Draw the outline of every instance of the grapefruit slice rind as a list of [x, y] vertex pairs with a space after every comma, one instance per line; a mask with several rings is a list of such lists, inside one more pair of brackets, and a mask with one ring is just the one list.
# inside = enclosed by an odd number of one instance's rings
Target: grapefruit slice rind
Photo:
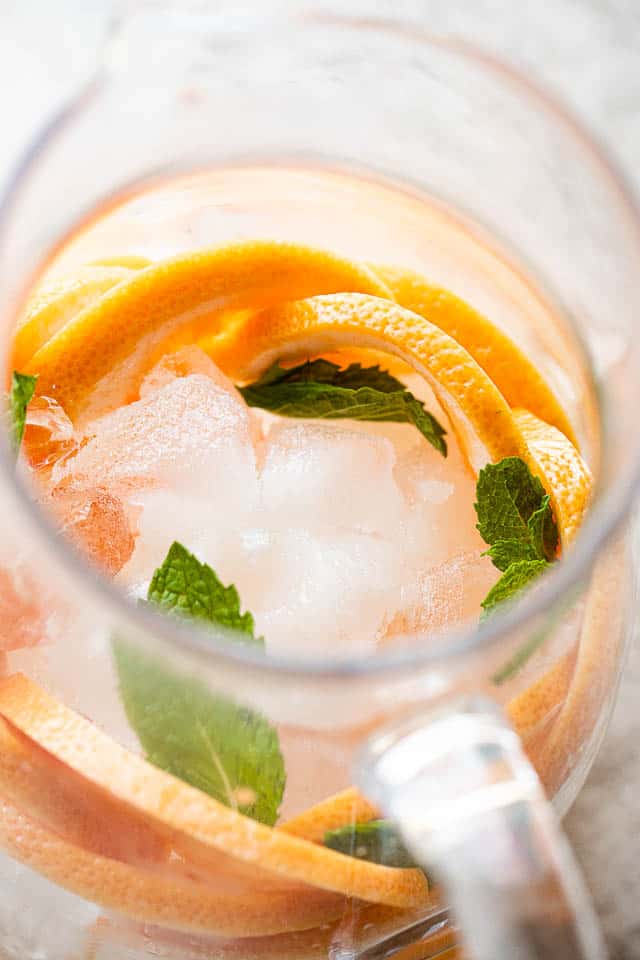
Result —
[[576, 440], [572, 425], [565, 411], [535, 365], [508, 335], [494, 323], [450, 291], [430, 283], [418, 273], [402, 268], [372, 264], [372, 269], [387, 285], [398, 303], [439, 327], [459, 342], [485, 371], [512, 408], [521, 407], [528, 409], [539, 418], [557, 428], [575, 444]]
[[123, 748], [95, 726], [51, 696], [23, 674], [15, 674], [0, 680], [0, 715], [39, 746], [130, 808], [144, 814], [161, 826], [184, 833], [203, 858], [213, 851], [220, 851], [246, 863], [251, 863], [291, 880], [301, 881], [322, 889], [372, 902], [401, 907], [414, 907], [428, 902], [428, 886], [424, 874], [418, 870], [391, 868], [348, 857], [319, 845], [256, 822], [224, 806], [202, 792], [155, 767]]
[[378, 349], [398, 356], [426, 379], [453, 423], [463, 450], [474, 469], [478, 470], [490, 459], [522, 455], [524, 447], [507, 403], [488, 376], [459, 343], [432, 323], [390, 301], [365, 294], [341, 293], [314, 297], [277, 306], [255, 314], [220, 341], [212, 355], [214, 360], [232, 380], [252, 381], [278, 359], [294, 359], [335, 351], [342, 346]]
[[192, 931], [204, 931], [223, 936], [238, 937], [275, 934], [288, 931], [309, 929], [337, 918], [344, 908], [343, 897], [301, 886], [285, 890], [256, 889], [238, 894], [228, 894], [202, 883], [174, 879], [94, 853], [61, 838], [41, 825], [0, 794], [0, 843], [7, 852], [61, 886], [87, 899], [137, 919]]
[[[253, 241], [178, 256], [135, 271], [130, 278], [103, 295], [98, 301], [77, 313], [50, 337], [23, 365], [24, 372], [35, 372], [39, 375], [38, 391], [57, 400], [74, 423], [88, 404], [92, 417], [134, 399], [136, 388], [162, 343], [170, 341], [171, 349], [223, 331], [227, 314], [252, 308], [259, 309], [289, 299], [342, 290], [360, 291], [381, 296], [390, 296], [388, 289], [367, 267], [324, 251], [298, 245], [269, 241]], [[109, 377], [107, 399], [101, 398], [99, 408], [89, 403], [91, 395]], [[94, 269], [128, 269], [115, 266]]]

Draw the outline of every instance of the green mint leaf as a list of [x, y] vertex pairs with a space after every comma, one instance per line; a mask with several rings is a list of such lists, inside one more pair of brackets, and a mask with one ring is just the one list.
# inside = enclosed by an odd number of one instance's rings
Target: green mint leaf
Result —
[[264, 645], [263, 638], [255, 638], [253, 617], [250, 612], [241, 613], [239, 595], [234, 585], [225, 587], [212, 569], [206, 563], [202, 563], [181, 544], [174, 542], [161, 566], [154, 573], [148, 590], [148, 600], [167, 611], [237, 630], [241, 633], [243, 641]]
[[281, 416], [318, 419], [345, 419], [410, 423], [445, 457], [447, 452], [444, 428], [400, 382], [378, 367], [364, 368], [355, 363], [343, 370], [328, 361], [318, 360], [287, 370], [275, 365], [258, 382], [239, 388], [248, 406], [263, 408]]
[[516, 562], [523, 561], [537, 560], [539, 558], [535, 548], [532, 544], [524, 541], [511, 539], [513, 540], [498, 540], [484, 555], [491, 557], [493, 564], [501, 571], [506, 571], [511, 564]]
[[22, 442], [25, 428], [27, 407], [33, 396], [38, 377], [22, 374], [13, 370], [9, 401], [9, 408], [11, 439], [11, 444], [15, 455], [17, 456]]
[[214, 694], [199, 680], [185, 677], [159, 661], [157, 657], [116, 638], [112, 643], [121, 696], [129, 722], [136, 732], [148, 761], [210, 795], [220, 802], [268, 825], [276, 823], [286, 780], [285, 769], [277, 732], [262, 715]]
[[493, 612], [495, 607], [499, 604], [512, 599], [518, 592], [529, 584], [551, 565], [543, 559], [516, 561], [509, 566], [502, 576], [489, 592], [481, 604], [483, 608], [482, 619], [484, 619]]
[[378, 864], [394, 867], [407, 868], [417, 867], [416, 862], [404, 845], [395, 827], [387, 821], [375, 820], [367, 823], [350, 825], [327, 832], [324, 838], [324, 845], [342, 853]]
[[[511, 457], [489, 465], [480, 472], [476, 488], [477, 501], [475, 507], [478, 518], [477, 528], [490, 547], [486, 553], [503, 575], [488, 593], [481, 605], [483, 609], [481, 619], [486, 619], [500, 603], [513, 599], [517, 593], [548, 568], [556, 558], [559, 540], [558, 530], [552, 514], [549, 497], [539, 479], [533, 475], [524, 461], [517, 457]], [[523, 646], [494, 676], [494, 682], [501, 683], [513, 675], [528, 660], [543, 640], [536, 635]]]
[[390, 393], [406, 389], [402, 382], [378, 366], [363, 367], [358, 363], [354, 363], [343, 369], [330, 361], [321, 358], [290, 368], [283, 368], [278, 361], [264, 373], [256, 385], [262, 386], [275, 383], [314, 382], [355, 389], [365, 386], [384, 392]]
[[485, 541], [491, 546], [500, 540], [518, 540], [531, 543], [531, 532], [528, 525], [530, 519], [543, 505], [546, 494], [540, 480], [531, 473], [526, 463], [518, 457], [508, 457], [495, 464], [488, 464], [479, 474], [476, 490], [477, 500], [475, 507], [478, 518], [477, 527]]
[[552, 514], [549, 495], [545, 495], [540, 506], [530, 517], [527, 524], [532, 544], [538, 557], [553, 562], [556, 558], [559, 540], [558, 530]]
[[[286, 780], [285, 769], [277, 732], [261, 714], [214, 693], [198, 679], [185, 677], [151, 655], [119, 639], [114, 639], [113, 649], [121, 697], [129, 722], [137, 734], [148, 761], [250, 817], [270, 825], [276, 822]], [[264, 644], [262, 638], [255, 638], [253, 618], [249, 612], [240, 613], [240, 601], [235, 586], [224, 587], [213, 570], [178, 543], [173, 543], [161, 567], [154, 572], [147, 599], [169, 613], [237, 630], [238, 641]]]

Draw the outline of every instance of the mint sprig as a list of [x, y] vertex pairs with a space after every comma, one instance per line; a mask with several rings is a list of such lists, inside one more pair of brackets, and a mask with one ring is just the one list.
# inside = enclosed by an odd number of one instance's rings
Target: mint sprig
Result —
[[255, 383], [239, 388], [247, 405], [264, 409], [276, 414], [293, 418], [340, 419], [410, 423], [445, 457], [447, 453], [445, 430], [439, 422], [401, 382], [378, 366], [366, 367], [354, 363], [344, 369], [327, 360], [318, 359], [287, 369], [275, 363]]
[[503, 575], [489, 592], [482, 603], [483, 618], [492, 613], [496, 606], [512, 598], [547, 569], [556, 558], [559, 540], [558, 530], [551, 510], [550, 500], [539, 479], [533, 475], [524, 461], [517, 457], [510, 457], [485, 467], [479, 474], [476, 489], [477, 500], [475, 507], [478, 518], [477, 528], [490, 548], [486, 553]]
[[[114, 639], [113, 648], [120, 693], [129, 722], [137, 734], [148, 761], [246, 815], [272, 826], [276, 822], [286, 783], [285, 767], [277, 732], [260, 713], [212, 692], [201, 680], [184, 675], [156, 657], [121, 639]], [[224, 587], [212, 569], [201, 562], [180, 544], [174, 542], [161, 566], [153, 575], [147, 599], [169, 613], [237, 630], [239, 641], [263, 645], [263, 639], [254, 637], [254, 623], [250, 612], [241, 613], [239, 595], [233, 586]]]
[[8, 400], [10, 424], [10, 437], [12, 449], [17, 458], [25, 431], [27, 408], [34, 394], [38, 377], [20, 373], [14, 370], [12, 374], [11, 386]]
[[476, 489], [477, 500], [475, 507], [478, 518], [477, 528], [491, 548], [488, 552], [498, 569], [505, 571], [512, 562], [543, 559], [550, 563], [555, 559], [558, 543], [558, 532], [552, 515], [549, 498], [539, 479], [532, 474], [524, 461], [517, 457], [508, 457], [495, 464], [490, 464], [480, 471]]
[[162, 565], [155, 572], [149, 586], [147, 599], [166, 611], [230, 628], [242, 634], [240, 639], [264, 646], [264, 640], [254, 636], [254, 619], [250, 612], [240, 612], [240, 598], [234, 585], [224, 586], [210, 566], [201, 562], [180, 543], [173, 542]]
[[396, 828], [389, 822], [384, 820], [375, 820], [364, 823], [348, 825], [325, 833], [324, 845], [339, 852], [374, 863], [392, 867], [407, 868], [417, 867], [416, 862], [403, 843]]

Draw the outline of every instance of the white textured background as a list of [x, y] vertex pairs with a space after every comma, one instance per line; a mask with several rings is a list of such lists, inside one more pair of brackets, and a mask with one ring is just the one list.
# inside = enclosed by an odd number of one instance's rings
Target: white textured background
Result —
[[[307, 5], [318, 8], [393, 17], [428, 26], [433, 31], [464, 36], [502, 55], [561, 96], [608, 145], [640, 192], [640, 0], [328, 0]], [[584, 789], [567, 820], [567, 828], [588, 879], [610, 944], [612, 960], [640, 960], [640, 652], [636, 647], [631, 654], [613, 721], [597, 762]], [[108, 0], [0, 0], [0, 184], [42, 118], [74, 89], [75, 85], [91, 70], [110, 11]], [[242, 0], [209, 0], [210, 9], [238, 11], [252, 5]], [[305, 0], [253, 0], [280, 10], [299, 9]]]

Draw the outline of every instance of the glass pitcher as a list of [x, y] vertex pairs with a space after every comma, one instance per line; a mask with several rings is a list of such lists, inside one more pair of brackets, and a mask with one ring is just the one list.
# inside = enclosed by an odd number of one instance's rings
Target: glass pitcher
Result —
[[[518, 75], [476, 50], [391, 23], [329, 14], [218, 13], [164, 3], [136, 6], [116, 25], [95, 80], [38, 136], [7, 189], [0, 218], [0, 274], [5, 370], [15, 323], [36, 280], [90, 262], [149, 260], [256, 237], [310, 244], [369, 261], [393, 261], [422, 271], [469, 299], [525, 348], [566, 409], [597, 480], [593, 503], [571, 551], [537, 589], [496, 616], [363, 658], [271, 657], [128, 602], [119, 588], [93, 570], [34, 505], [27, 478], [4, 444], [0, 479], [4, 610], [24, 642], [5, 643], [2, 714], [6, 763], [0, 775], [0, 870], [6, 890], [0, 920], [3, 956], [27, 958], [364, 958], [497, 957], [601, 957], [605, 954], [589, 901], [558, 825], [588, 773], [611, 710], [631, 617], [634, 579], [626, 533], [639, 466], [635, 424], [640, 364], [634, 326], [640, 299], [640, 230], [635, 203], [614, 164], [564, 110]], [[287, 764], [288, 793], [275, 828], [242, 815], [246, 797], [224, 810], [192, 786], [174, 796], [175, 779], [156, 780], [122, 711], [114, 708], [113, 649], [210, 697], [223, 697], [276, 725]], [[330, 857], [321, 842], [328, 827], [380, 819], [413, 864], [360, 870], [357, 849]], [[84, 750], [53, 749], [51, 737], [67, 723], [86, 734]], [[16, 575], [35, 604], [16, 602]], [[50, 721], [40, 724], [34, 698], [40, 696]], [[53, 620], [61, 629], [45, 644]]]

